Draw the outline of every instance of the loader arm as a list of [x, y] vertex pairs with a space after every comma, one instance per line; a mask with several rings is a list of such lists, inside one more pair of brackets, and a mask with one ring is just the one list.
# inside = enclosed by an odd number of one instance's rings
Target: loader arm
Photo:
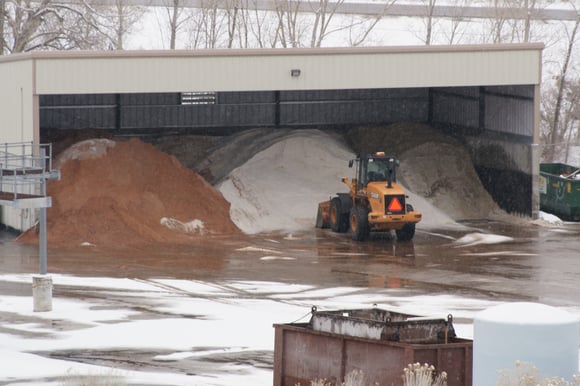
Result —
[[352, 197], [354, 197], [356, 195], [357, 191], [357, 180], [356, 178], [351, 181], [349, 178], [345, 177], [344, 176], [341, 180], [344, 184], [348, 186], [351, 196]]

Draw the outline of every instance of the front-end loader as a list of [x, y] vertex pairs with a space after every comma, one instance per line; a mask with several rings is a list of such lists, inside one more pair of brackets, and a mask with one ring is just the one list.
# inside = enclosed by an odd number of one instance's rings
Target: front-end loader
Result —
[[353, 240], [362, 241], [368, 239], [371, 232], [390, 232], [394, 229], [398, 240], [411, 240], [415, 233], [415, 226], [422, 218], [421, 212], [414, 210], [413, 206], [407, 203], [407, 195], [396, 179], [396, 170], [400, 162], [394, 157], [386, 156], [384, 152], [377, 152], [372, 154], [362, 155], [353, 160], [349, 160], [349, 168], [356, 164], [356, 179], [342, 178], [342, 182], [349, 187], [349, 193], [339, 193], [334, 197], [319, 204], [316, 222], [316, 226], [320, 228], [330, 228], [336, 232], [346, 232], [350, 230]]

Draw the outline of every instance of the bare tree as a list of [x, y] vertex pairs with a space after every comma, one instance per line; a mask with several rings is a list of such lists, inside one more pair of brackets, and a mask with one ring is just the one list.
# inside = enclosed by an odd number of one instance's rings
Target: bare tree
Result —
[[0, 0], [0, 54], [24, 52], [38, 50], [103, 49], [102, 37], [92, 25], [92, 9], [85, 3], [60, 2], [52, 0], [33, 1], [29, 0], [14, 0], [8, 1]]
[[[493, 43], [495, 44], [503, 42], [503, 33], [504, 27], [507, 22], [504, 9], [502, 0], [493, 0], [493, 6], [495, 13], [493, 17], [488, 20], [489, 24], [489, 29], [490, 33], [488, 34], [484, 32], [483, 36], [484, 42]], [[490, 39], [486, 42], [485, 39]]]
[[274, 47], [279, 42], [282, 47], [293, 47], [293, 48], [301, 46], [301, 39], [305, 32], [305, 28], [303, 28], [300, 22], [300, 11], [301, 1], [284, 0], [276, 0], [276, 13], [277, 21], [276, 38], [274, 43]]
[[183, 16], [184, 14], [184, 9], [181, 0], [167, 0], [168, 4], [165, 8], [169, 30], [169, 48], [173, 50], [177, 47], [176, 46], [177, 36], [181, 28], [185, 21]]
[[[448, 44], [452, 44], [455, 43], [459, 30], [460, 25], [465, 21], [463, 14], [463, 7], [469, 4], [467, 0], [463, 0], [459, 3], [455, 4], [456, 15], [452, 16], [442, 17], [436, 15], [437, 0], [422, 0], [424, 7], [424, 12], [422, 15], [422, 19], [425, 26], [425, 35], [419, 37], [425, 45], [430, 45], [434, 43], [436, 39], [436, 28], [438, 24], [442, 25], [438, 29], [441, 33], [446, 35], [445, 39]], [[449, 24], [449, 32], [447, 32], [443, 29]]]
[[236, 37], [239, 33], [238, 31], [239, 27], [239, 16], [241, 5], [240, 0], [227, 0], [227, 5], [225, 9], [226, 14], [227, 26], [227, 48], [233, 48]]
[[[506, 13], [509, 18], [507, 23], [510, 28], [509, 33], [509, 37], [510, 41], [530, 42], [531, 36], [531, 16], [538, 5], [536, 0], [505, 0]], [[523, 19], [516, 17], [515, 12], [523, 10], [525, 10], [525, 15]]]
[[324, 38], [327, 36], [329, 26], [335, 14], [336, 8], [340, 6], [345, 0], [338, 0], [334, 1], [326, 0], [318, 0], [317, 2], [309, 3], [312, 9], [314, 16], [314, 20], [311, 33], [310, 47], [320, 47]]
[[0, 55], [4, 55], [5, 43], [5, 36], [4, 32], [6, 15], [6, 1], [4, 0], [0, 0]]
[[554, 103], [552, 112], [547, 114], [547, 119], [549, 134], [547, 138], [546, 145], [547, 145], [545, 155], [546, 159], [550, 161], [554, 159], [555, 153], [554, 146], [558, 143], [563, 142], [567, 136], [567, 132], [570, 128], [568, 123], [570, 122], [565, 116], [567, 100], [566, 99], [567, 94], [570, 96], [567, 79], [571, 65], [571, 61], [573, 57], [575, 44], [579, 34], [578, 31], [580, 23], [580, 13], [572, 26], [572, 30], [568, 34], [568, 41], [562, 64], [556, 80], [556, 89]]
[[115, 0], [112, 6], [94, 6], [87, 2], [84, 3], [87, 9], [85, 20], [89, 26], [99, 37], [99, 44], [107, 49], [114, 50], [120, 50], [124, 49], [125, 42], [138, 21], [142, 18], [146, 10], [145, 6], [131, 6], [126, 4], [124, 0]]
[[[493, 8], [495, 12], [494, 16], [488, 20], [490, 34], [484, 33], [484, 39], [489, 39], [485, 42], [497, 43], [524, 42], [530, 42], [533, 38], [533, 30], [532, 15], [536, 13], [540, 8], [540, 1], [536, 0], [493, 0]], [[521, 15], [524, 9], [524, 16]]]
[[280, 19], [278, 11], [274, 12], [265, 11], [258, 9], [256, 0], [245, 0], [240, 15], [240, 35], [241, 47], [248, 47], [253, 46], [261, 48], [268, 47], [272, 48], [276, 47], [279, 41], [278, 32], [280, 25]]
[[354, 47], [362, 45], [367, 41], [370, 35], [378, 23], [383, 19], [383, 14], [369, 17], [352, 16], [350, 20], [347, 25], [348, 34], [347, 41], [348, 46]]
[[[256, 44], [260, 47], [263, 47], [263, 43], [261, 38], [262, 34], [262, 27], [263, 19], [258, 17], [257, 16], [255, 22], [252, 17], [254, 14], [258, 15], [259, 11], [256, 6], [255, 2], [252, 2], [253, 9], [249, 1], [239, 0], [240, 4], [239, 11], [239, 15], [237, 18], [238, 30], [238, 34], [237, 38], [239, 46], [242, 48], [248, 48], [250, 45], [250, 40], [255, 33]], [[252, 28], [254, 23], [257, 24], [256, 28]]]
[[204, 48], [215, 48], [219, 47], [219, 42], [220, 36], [223, 26], [222, 21], [223, 21], [217, 0], [204, 1], [204, 7], [201, 9], [202, 13], [201, 21], [205, 31], [204, 35]]
[[202, 34], [203, 28], [202, 17], [202, 13], [198, 11], [199, 12], [193, 12], [189, 14], [186, 20], [188, 39], [186, 43], [186, 48], [192, 49], [199, 48], [202, 44]]
[[36, 1], [26, 0], [3, 1], [2, 34], [2, 52], [15, 53], [36, 50], [64, 50], [84, 47], [82, 39], [85, 35], [79, 33], [86, 26], [84, 14], [86, 10], [82, 4], [74, 4], [60, 3], [49, 0]]
[[434, 18], [434, 13], [436, 2], [436, 0], [428, 0], [427, 5], [426, 28], [426, 34], [424, 43], [427, 45], [431, 44], [433, 30]]
[[454, 44], [458, 43], [463, 36], [462, 25], [466, 24], [466, 19], [464, 13], [463, 8], [469, 4], [469, 0], [461, 0], [455, 8], [455, 14], [447, 19], [446, 21], [449, 28], [445, 28], [442, 32], [445, 36], [445, 42], [448, 44]]
[[371, 16], [351, 15], [349, 17], [342, 15], [341, 19], [344, 20], [340, 23], [336, 22], [331, 23], [338, 8], [343, 2], [337, 3], [333, 3], [329, 6], [319, 7], [318, 10], [319, 15], [315, 15], [315, 22], [312, 32], [311, 47], [320, 47], [324, 39], [331, 35], [339, 33], [346, 33], [347, 39], [346, 43], [350, 46], [359, 46], [365, 43], [376, 26], [388, 13], [389, 7], [394, 4], [397, 0], [384, 0], [381, 11], [376, 14]]
[[227, 30], [231, 27], [228, 25], [229, 15], [228, 10], [223, 10], [221, 5], [218, 0], [204, 0], [200, 8], [192, 9], [188, 16], [185, 20], [187, 27], [189, 38], [187, 45], [188, 48], [217, 48], [227, 46], [229, 40], [224, 33], [226, 29], [226, 34], [230, 34]]

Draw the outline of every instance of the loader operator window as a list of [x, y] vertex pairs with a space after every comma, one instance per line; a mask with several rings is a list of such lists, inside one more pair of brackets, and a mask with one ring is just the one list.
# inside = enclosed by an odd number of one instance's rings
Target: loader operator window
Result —
[[357, 162], [358, 189], [364, 189], [369, 182], [386, 182], [387, 188], [392, 188], [392, 183], [396, 183], [396, 169], [400, 162], [395, 157], [386, 157], [381, 154], [381, 156], [373, 156], [369, 155], [366, 157], [361, 157], [355, 161]]
[[367, 172], [367, 181], [369, 182], [382, 181], [386, 181], [387, 164], [381, 160], [374, 159], [370, 158], [368, 163]]

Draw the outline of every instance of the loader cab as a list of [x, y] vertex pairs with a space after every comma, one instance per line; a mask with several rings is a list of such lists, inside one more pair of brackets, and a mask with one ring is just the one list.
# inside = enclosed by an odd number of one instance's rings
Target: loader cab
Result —
[[[358, 183], [358, 189], [362, 189], [366, 187], [369, 182], [380, 182], [385, 181], [388, 188], [392, 187], [392, 183], [396, 182], [396, 168], [399, 164], [399, 161], [393, 157], [387, 156], [382, 152], [376, 152], [378, 153], [368, 154], [363, 156], [359, 156], [356, 160], [356, 172]], [[348, 165], [352, 167], [352, 160]]]

